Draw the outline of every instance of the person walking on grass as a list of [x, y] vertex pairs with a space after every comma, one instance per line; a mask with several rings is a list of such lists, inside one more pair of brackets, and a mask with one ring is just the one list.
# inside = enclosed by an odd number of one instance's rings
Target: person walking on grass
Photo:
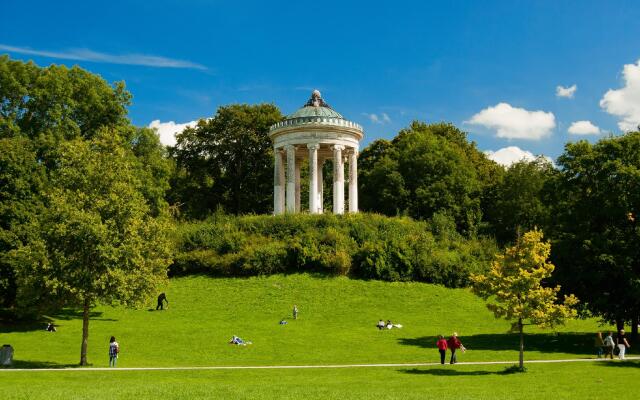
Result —
[[167, 307], [169, 303], [165, 293], [163, 292], [158, 296], [157, 301], [157, 305], [156, 310], [163, 310], [164, 308], [164, 303], [166, 300], [167, 305]]
[[293, 308], [293, 312], [292, 310], [293, 315], [293, 319], [297, 321], [298, 311], [297, 305], [294, 305]]
[[620, 360], [624, 360], [625, 358], [626, 348], [630, 348], [631, 347], [628, 341], [627, 341], [624, 329], [620, 329], [617, 339], [617, 343], [619, 351], [618, 355]]
[[597, 332], [594, 343], [595, 349], [596, 347], [597, 358], [601, 358], [603, 354], [603, 350], [605, 346], [603, 338], [601, 332]]
[[445, 363], [446, 355], [447, 347], [448, 349], [447, 341], [442, 335], [438, 335], [438, 339], [436, 344], [440, 354], [440, 361], [443, 366]]
[[613, 353], [615, 345], [614, 341], [612, 337], [612, 333], [608, 332], [607, 336], [604, 339], [604, 356], [605, 360], [609, 355], [610, 359], [613, 359]]
[[114, 336], [113, 335], [110, 339], [109, 352], [109, 367], [116, 367], [119, 351], [119, 345], [116, 340]]
[[456, 332], [454, 332], [447, 342], [448, 347], [451, 351], [451, 355], [450, 364], [454, 364], [457, 363], [456, 351], [459, 349], [464, 349], [464, 348], [458, 337]]

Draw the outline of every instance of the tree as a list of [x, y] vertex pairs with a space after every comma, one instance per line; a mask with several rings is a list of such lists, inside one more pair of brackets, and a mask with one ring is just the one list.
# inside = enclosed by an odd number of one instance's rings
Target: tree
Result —
[[559, 268], [555, 278], [563, 287], [572, 291], [582, 299], [590, 311], [610, 322], [616, 322], [620, 330], [626, 321], [631, 323], [633, 337], [637, 337], [637, 328], [640, 311], [640, 216], [640, 132], [630, 132], [623, 135], [603, 138], [593, 145], [585, 140], [566, 144], [564, 153], [557, 159], [561, 169], [554, 191], [557, 195], [553, 212], [556, 221], [551, 232], [554, 242], [553, 260]]
[[109, 304], [137, 305], [147, 299], [166, 278], [171, 252], [168, 234], [171, 226], [165, 210], [155, 217], [143, 194], [143, 185], [136, 171], [137, 160], [131, 149], [121, 145], [122, 141], [114, 131], [103, 130], [90, 141], [76, 139], [59, 146], [58, 167], [52, 172], [49, 187], [45, 196], [46, 210], [38, 218], [39, 235], [29, 238], [26, 244], [11, 252], [18, 285], [18, 300], [24, 303], [52, 304], [83, 309], [83, 327], [80, 364], [87, 365], [87, 351], [90, 309], [98, 302]]
[[562, 304], [557, 303], [557, 297], [560, 287], [542, 287], [542, 281], [550, 277], [555, 267], [548, 260], [551, 249], [550, 243], [543, 241], [543, 235], [541, 231], [536, 230], [525, 233], [515, 246], [506, 249], [503, 254], [497, 255], [488, 273], [471, 276], [473, 292], [486, 300], [491, 299], [487, 306], [494, 314], [496, 318], [503, 318], [509, 321], [515, 321], [513, 326], [520, 334], [519, 365], [521, 371], [524, 367], [524, 334], [523, 329], [525, 325], [552, 326], [564, 323], [565, 319], [574, 317], [578, 314], [573, 307], [578, 303], [578, 299], [573, 295], [565, 296]]
[[43, 69], [31, 62], [14, 61], [5, 56], [0, 56], [0, 304], [14, 312], [23, 314], [30, 310], [17, 308], [20, 304], [15, 301], [18, 290], [15, 271], [8, 261], [10, 252], [26, 243], [28, 235], [37, 230], [36, 221], [39, 217], [50, 178], [60, 166], [59, 158], [63, 144], [80, 138], [90, 140], [107, 128], [118, 132], [118, 145], [134, 151], [133, 168], [142, 185], [141, 190], [154, 216], [160, 215], [162, 209], [166, 209], [165, 195], [173, 164], [154, 132], [145, 128], [139, 129], [132, 126], [127, 118], [127, 107], [131, 97], [121, 81], [112, 85], [100, 77], [76, 66], [70, 67], [52, 65]]
[[22, 137], [0, 139], [0, 306], [10, 308], [15, 305], [17, 287], [13, 268], [7, 256], [10, 251], [18, 247], [33, 233], [33, 228], [36, 217], [44, 208], [42, 194], [46, 183], [45, 168], [37, 161], [31, 141]]
[[272, 209], [273, 179], [273, 156], [272, 143], [268, 136], [269, 127], [283, 118], [276, 106], [270, 104], [250, 105], [243, 104], [220, 107], [213, 118], [206, 120], [200, 120], [196, 127], [188, 128], [177, 136], [177, 143], [172, 152], [176, 160], [177, 168], [170, 195], [170, 201], [175, 204], [182, 204], [186, 214], [192, 217], [203, 217], [220, 207], [234, 214], [255, 213], [267, 213]]
[[383, 141], [375, 141], [363, 151], [360, 157], [360, 177], [359, 182], [363, 209], [388, 215], [405, 214], [417, 219], [427, 220], [437, 213], [445, 213], [453, 217], [459, 231], [468, 234], [475, 234], [480, 228], [483, 212], [483, 199], [488, 187], [494, 184], [502, 169], [482, 153], [478, 151], [474, 143], [467, 140], [466, 134], [449, 123], [427, 124], [415, 121], [407, 128], [402, 130], [391, 142]]
[[546, 228], [549, 223], [550, 216], [549, 197], [549, 184], [558, 173], [550, 162], [544, 158], [540, 157], [532, 161], [525, 160], [515, 163], [506, 169], [502, 178], [496, 186], [495, 194], [492, 206], [487, 208], [486, 219], [491, 225], [494, 234], [500, 243], [514, 243], [519, 233], [539, 228]]

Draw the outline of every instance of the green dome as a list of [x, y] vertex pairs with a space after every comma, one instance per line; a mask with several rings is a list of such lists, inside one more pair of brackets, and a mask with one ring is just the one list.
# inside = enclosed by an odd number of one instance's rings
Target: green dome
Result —
[[313, 90], [311, 97], [305, 105], [294, 113], [288, 116], [287, 119], [290, 119], [304, 117], [323, 117], [344, 119], [342, 115], [332, 109], [331, 106], [322, 99], [321, 94], [318, 90]]
[[288, 116], [287, 119], [290, 119], [302, 117], [317, 117], [315, 116], [324, 117], [328, 117], [335, 118], [344, 119], [342, 115], [330, 108], [326, 107], [318, 106], [304, 106], [298, 110], [294, 113]]

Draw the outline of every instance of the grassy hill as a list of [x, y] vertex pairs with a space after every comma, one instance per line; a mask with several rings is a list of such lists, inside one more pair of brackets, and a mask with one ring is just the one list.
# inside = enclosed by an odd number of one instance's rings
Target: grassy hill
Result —
[[[154, 311], [155, 306], [140, 310], [105, 307], [97, 308], [90, 327], [89, 360], [94, 366], [107, 367], [107, 343], [111, 335], [118, 337], [122, 350], [118, 367], [147, 366], [280, 365], [433, 362], [438, 361], [433, 336], [457, 331], [468, 350], [458, 361], [517, 360], [517, 337], [507, 333], [508, 323], [494, 319], [481, 301], [464, 289], [452, 289], [421, 283], [395, 283], [316, 277], [304, 274], [246, 278], [225, 278], [191, 277], [172, 279], [166, 292], [171, 303], [166, 311]], [[527, 374], [503, 375], [504, 365], [459, 365], [455, 366], [272, 370], [127, 371], [120, 369], [109, 371], [78, 370], [44, 371], [0, 371], [4, 399], [185, 399], [236, 398], [267, 399], [418, 399], [431, 398], [454, 399], [578, 399], [625, 398], [638, 389], [637, 375], [640, 361], [596, 363], [529, 364]], [[16, 366], [33, 367], [78, 365], [82, 322], [78, 313], [67, 312], [52, 316], [59, 328], [57, 333], [44, 332], [45, 324], [4, 327], [0, 329], [0, 342], [13, 344], [16, 351]], [[531, 329], [526, 339], [526, 359], [593, 358], [593, 332], [599, 328], [595, 320], [576, 320], [556, 332]], [[404, 324], [402, 330], [378, 331], [374, 325], [381, 318]], [[242, 347], [226, 344], [233, 334], [253, 341], [253, 345]], [[300, 308], [299, 319], [292, 322], [289, 311], [294, 303]], [[290, 323], [284, 326], [277, 325], [284, 316]]]
[[[449, 335], [456, 330], [468, 350], [459, 361], [517, 360], [517, 337], [508, 333], [509, 323], [495, 319], [480, 300], [465, 289], [452, 289], [416, 282], [387, 282], [318, 277], [302, 274], [244, 278], [187, 277], [172, 279], [166, 291], [170, 304], [167, 310], [155, 312], [155, 304], [144, 310], [98, 307], [90, 323], [89, 362], [96, 366], [106, 366], [108, 341], [111, 335], [115, 335], [121, 346], [120, 366], [284, 365], [288, 364], [379, 363], [427, 362], [436, 360], [435, 335]], [[79, 313], [67, 312], [51, 316], [58, 328], [56, 334], [44, 331], [45, 324], [0, 328], [0, 342], [13, 344], [18, 367], [74, 365], [79, 361], [81, 322]], [[592, 356], [593, 332], [600, 328], [595, 320], [575, 320], [556, 332], [530, 328], [526, 340], [526, 358], [537, 359]], [[403, 324], [403, 329], [378, 331], [374, 326], [379, 318]], [[253, 342], [251, 346], [241, 347], [226, 344], [233, 334]], [[299, 320], [290, 319], [292, 304], [297, 304], [300, 311]], [[290, 322], [284, 326], [277, 324], [283, 317]]]

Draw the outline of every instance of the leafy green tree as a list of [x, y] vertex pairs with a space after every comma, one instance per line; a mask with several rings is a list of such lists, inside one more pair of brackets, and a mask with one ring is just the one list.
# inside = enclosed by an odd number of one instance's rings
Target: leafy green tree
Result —
[[45, 168], [37, 162], [31, 141], [22, 137], [0, 139], [0, 305], [11, 309], [15, 304], [16, 290], [17, 290], [14, 271], [7, 258], [8, 252], [20, 246], [33, 232], [33, 227], [36, 217], [43, 209], [42, 191], [44, 190], [46, 181]]
[[446, 213], [453, 217], [459, 230], [471, 235], [480, 229], [483, 212], [483, 196], [488, 187], [495, 184], [500, 173], [500, 167], [478, 151], [474, 143], [468, 141], [465, 133], [450, 124], [427, 124], [415, 121], [407, 128], [402, 130], [392, 142], [376, 141], [362, 152], [360, 165], [361, 175], [359, 179], [363, 210], [379, 212], [389, 215], [406, 214], [417, 219], [429, 220], [435, 213]]
[[493, 203], [486, 211], [486, 218], [493, 228], [496, 238], [502, 243], [515, 242], [519, 232], [523, 232], [539, 228], [547, 228], [550, 219], [549, 198], [550, 184], [558, 173], [550, 162], [543, 158], [538, 158], [533, 161], [520, 161], [507, 168], [500, 182], [496, 185]]
[[121, 145], [121, 140], [114, 131], [103, 130], [90, 141], [79, 139], [66, 142], [59, 147], [58, 168], [52, 172], [50, 184], [45, 196], [46, 210], [38, 218], [39, 235], [29, 238], [26, 244], [11, 252], [18, 288], [18, 300], [24, 304], [66, 306], [83, 309], [83, 327], [80, 364], [87, 365], [87, 351], [90, 309], [97, 303], [135, 305], [147, 299], [165, 279], [171, 255], [171, 249], [168, 234], [171, 226], [165, 212], [155, 217], [142, 192], [143, 185], [136, 171], [137, 160], [131, 150]]
[[608, 321], [617, 323], [621, 329], [626, 321], [631, 323], [633, 335], [637, 336], [638, 317], [640, 313], [640, 227], [638, 218], [640, 211], [640, 132], [631, 132], [623, 135], [606, 137], [594, 144], [584, 141], [566, 144], [564, 153], [558, 159], [561, 171], [555, 190], [557, 194], [553, 212], [555, 219], [552, 234], [555, 239], [553, 257], [558, 269], [555, 279], [565, 288], [577, 294], [592, 312]]
[[119, 82], [112, 86], [100, 77], [75, 66], [71, 68], [55, 65], [44, 68], [39, 67], [32, 62], [13, 61], [6, 56], [0, 56], [0, 137], [24, 136], [34, 141], [39, 155], [43, 161], [48, 161], [44, 157], [57, 142], [78, 137], [91, 138], [103, 126], [125, 126], [129, 124], [126, 107], [129, 103], [131, 96], [125, 89], [124, 83]]
[[268, 136], [269, 127], [282, 119], [282, 113], [272, 104], [249, 105], [244, 104], [220, 107], [213, 118], [200, 121], [196, 127], [188, 128], [177, 136], [177, 145], [172, 151], [178, 165], [169, 200], [175, 204], [181, 204], [186, 214], [192, 217], [203, 217], [220, 207], [233, 214], [254, 213], [267, 213], [272, 209], [273, 183], [273, 154], [272, 143]]
[[543, 235], [541, 231], [534, 230], [526, 233], [520, 238], [515, 246], [506, 249], [503, 254], [497, 255], [488, 273], [472, 275], [473, 292], [489, 302], [487, 306], [494, 314], [496, 318], [503, 318], [510, 321], [514, 321], [514, 327], [520, 334], [519, 361], [520, 370], [524, 369], [524, 336], [523, 329], [525, 325], [552, 326], [564, 323], [565, 319], [574, 317], [578, 314], [573, 307], [579, 302], [574, 295], [564, 296], [563, 304], [557, 303], [557, 297], [560, 287], [551, 288], [542, 286], [543, 280], [550, 277], [555, 267], [548, 260], [552, 246], [543, 240]]
[[149, 129], [132, 127], [127, 117], [127, 107], [131, 95], [125, 90], [123, 82], [111, 85], [98, 76], [77, 67], [70, 68], [53, 65], [42, 69], [32, 62], [12, 61], [6, 56], [0, 56], [0, 288], [0, 305], [14, 309], [17, 305], [15, 296], [18, 290], [15, 271], [6, 260], [10, 251], [20, 246], [34, 229], [34, 221], [38, 219], [44, 201], [43, 197], [51, 176], [55, 174], [60, 165], [61, 146], [67, 141], [79, 139], [92, 139], [103, 129], [108, 128], [118, 132], [119, 145], [132, 150], [136, 158], [132, 160], [133, 169], [142, 185], [141, 190], [154, 215], [159, 215], [166, 207], [165, 195], [173, 168], [173, 161], [169, 158], [155, 133]]

